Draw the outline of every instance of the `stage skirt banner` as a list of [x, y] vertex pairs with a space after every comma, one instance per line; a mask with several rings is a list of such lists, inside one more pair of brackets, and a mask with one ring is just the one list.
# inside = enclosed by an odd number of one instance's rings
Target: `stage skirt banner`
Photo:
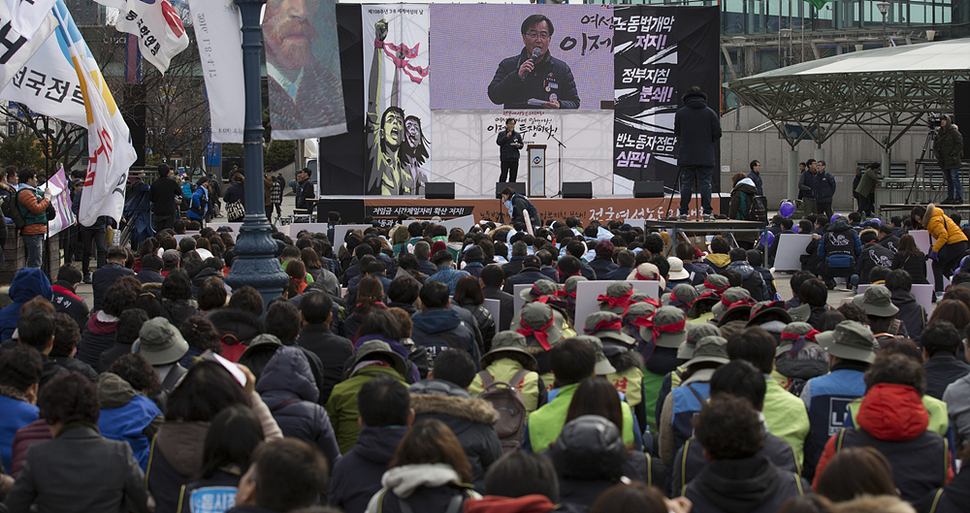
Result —
[[243, 143], [245, 108], [242, 39], [238, 7], [229, 0], [190, 0], [190, 5], [210, 111], [212, 143]]
[[[431, 5], [431, 42], [435, 72], [431, 93], [432, 109], [531, 109], [556, 107], [564, 109], [603, 109], [602, 103], [612, 101], [612, 92], [608, 78], [612, 73], [613, 5], [571, 5], [549, 4], [522, 5], [476, 4], [442, 4]], [[531, 58], [535, 64], [533, 70], [519, 74], [522, 64]], [[538, 51], [538, 62], [531, 57]]]
[[347, 126], [339, 64], [339, 50], [335, 12], [335, 0], [304, 0], [305, 8], [301, 10], [293, 9], [286, 0], [267, 0], [262, 25], [269, 93], [271, 135], [274, 140], [289, 140], [325, 137], [346, 133]]
[[422, 194], [429, 177], [431, 143], [426, 129], [431, 124], [430, 97], [431, 69], [429, 65], [429, 37], [431, 18], [428, 5], [419, 4], [362, 5], [363, 68], [364, 72], [366, 150], [365, 173], [366, 195], [407, 195]]
[[[615, 174], [632, 181], [651, 180], [663, 181], [669, 190], [677, 188], [677, 142], [674, 132], [674, 119], [677, 109], [683, 106], [681, 98], [691, 86], [699, 86], [708, 96], [708, 105], [718, 112], [719, 86], [719, 13], [717, 7], [695, 7], [638, 5], [634, 6], [614, 6], [614, 126], [613, 165]], [[714, 181], [718, 180], [716, 165]]]

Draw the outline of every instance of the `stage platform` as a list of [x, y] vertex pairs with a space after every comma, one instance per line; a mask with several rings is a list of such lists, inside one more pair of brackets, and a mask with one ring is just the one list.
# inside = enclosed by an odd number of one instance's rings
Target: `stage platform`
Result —
[[[496, 221], [508, 220], [506, 209], [500, 200], [492, 197], [459, 197], [455, 199], [427, 199], [417, 196], [341, 196], [337, 197], [323, 197], [318, 200], [317, 212], [322, 216], [331, 210], [340, 211], [344, 222], [361, 222], [365, 216], [370, 216], [384, 225], [392, 225], [401, 213], [420, 219], [428, 219], [435, 216], [445, 219], [474, 215], [476, 222], [484, 218]], [[604, 223], [614, 220], [640, 219], [654, 220], [673, 215], [679, 207], [680, 196], [660, 198], [636, 198], [626, 196], [602, 196], [589, 199], [529, 198], [543, 219], [563, 219], [574, 216], [580, 219], [584, 225], [594, 220]], [[715, 212], [721, 212], [722, 203], [725, 211], [730, 200], [727, 194], [713, 194], [712, 205]], [[699, 206], [699, 201], [693, 201], [691, 216], [697, 216], [693, 209]]]
[[[918, 205], [925, 206], [929, 203], [910, 203], [908, 204], [882, 204], [878, 206], [878, 214], [880, 218], [888, 218], [893, 215], [899, 215], [903, 217], [909, 217], [913, 207]], [[970, 218], [970, 204], [945, 204], [933, 203], [936, 207], [941, 208], [946, 212], [953, 212], [966, 213]]]

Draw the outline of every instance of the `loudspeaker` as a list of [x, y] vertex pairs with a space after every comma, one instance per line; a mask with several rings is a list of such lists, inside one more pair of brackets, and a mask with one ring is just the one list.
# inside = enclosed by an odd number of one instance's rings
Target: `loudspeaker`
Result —
[[562, 182], [562, 198], [585, 199], [592, 199], [592, 182]]
[[455, 199], [455, 184], [452, 182], [428, 182], [426, 186], [426, 191], [425, 195], [426, 199]]
[[358, 224], [362, 223], [366, 214], [364, 200], [360, 199], [322, 199], [317, 202], [318, 217], [323, 223], [326, 219], [326, 214], [330, 211], [336, 211], [340, 212], [343, 223]]
[[495, 197], [498, 198], [501, 196], [501, 191], [508, 187], [512, 187], [516, 192], [518, 194], [525, 196], [526, 194], [526, 182], [497, 182], [496, 184]]
[[958, 126], [964, 141], [964, 158], [970, 158], [970, 82], [966, 81], [954, 81], [954, 123]]
[[664, 182], [660, 181], [637, 181], [634, 185], [634, 198], [660, 198], [664, 197]]

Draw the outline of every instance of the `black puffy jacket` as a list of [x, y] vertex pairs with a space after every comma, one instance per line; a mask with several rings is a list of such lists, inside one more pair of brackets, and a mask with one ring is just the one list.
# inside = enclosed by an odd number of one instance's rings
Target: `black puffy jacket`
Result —
[[477, 305], [470, 299], [466, 298], [460, 306], [464, 309], [471, 313], [481, 333], [485, 352], [491, 349], [492, 339], [496, 332], [496, 328], [495, 321], [488, 309], [481, 305]]
[[722, 134], [718, 115], [707, 104], [707, 96], [704, 92], [686, 93], [682, 99], [685, 106], [678, 110], [675, 116], [675, 125], [674, 130], [679, 142], [678, 166], [702, 166], [713, 167], [715, 163], [714, 142], [718, 140]]

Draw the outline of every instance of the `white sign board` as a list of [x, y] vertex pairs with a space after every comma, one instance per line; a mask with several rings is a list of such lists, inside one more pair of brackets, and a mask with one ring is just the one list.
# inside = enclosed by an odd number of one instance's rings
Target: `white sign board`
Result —
[[802, 264], [800, 260], [800, 256], [808, 254], [806, 248], [813, 238], [810, 234], [778, 234], [779, 241], [773, 268], [774, 271], [797, 271], [802, 269]]
[[[913, 284], [911, 291], [917, 302], [925, 309], [927, 313], [931, 312], [933, 293], [934, 295], [934, 285], [930, 284]], [[863, 294], [872, 285], [868, 284], [862, 284], [858, 286], [858, 294]]]
[[[575, 324], [577, 333], [582, 333], [586, 318], [589, 314], [600, 310], [599, 305], [598, 296], [606, 293], [607, 287], [616, 281], [614, 280], [597, 280], [595, 281], [581, 281], [577, 283], [577, 291], [575, 317]], [[655, 281], [651, 281], [635, 280], [636, 281], [629, 281], [635, 289], [659, 301], [660, 297], [660, 291], [659, 282]]]
[[449, 233], [454, 228], [458, 228], [462, 230], [466, 233], [475, 225], [474, 215], [470, 215], [442, 221], [439, 224], [446, 227]]
[[350, 230], [358, 230], [363, 231], [371, 227], [373, 225], [365, 224], [352, 224], [348, 225], [336, 225], [334, 231], [334, 240], [330, 241], [333, 247], [338, 247], [343, 244], [344, 244], [346, 235]]
[[[925, 255], [929, 255], [932, 249], [932, 240], [927, 230], [912, 230], [907, 233], [914, 237], [917, 246]], [[935, 278], [932, 267], [932, 260], [927, 259], [926, 264], [926, 276], [931, 285], [935, 285]], [[945, 282], [944, 286], [948, 285], [948, 277], [944, 277]], [[915, 284], [913, 291], [915, 296]], [[927, 312], [929, 312], [929, 308], [927, 308]]]
[[502, 326], [500, 317], [501, 309], [501, 301], [496, 299], [489, 299], [485, 298], [483, 305], [485, 309], [489, 311], [493, 318], [496, 327]]
[[532, 284], [514, 284], [513, 287], [513, 293], [514, 298], [513, 305], [513, 314], [517, 315], [521, 310], [525, 303], [525, 302], [520, 296], [520, 291], [531, 289]]
[[313, 234], [320, 233], [326, 234], [328, 229], [328, 223], [292, 223], [279, 229], [285, 228], [289, 229], [287, 233], [291, 238], [296, 238], [299, 232], [306, 230]]

